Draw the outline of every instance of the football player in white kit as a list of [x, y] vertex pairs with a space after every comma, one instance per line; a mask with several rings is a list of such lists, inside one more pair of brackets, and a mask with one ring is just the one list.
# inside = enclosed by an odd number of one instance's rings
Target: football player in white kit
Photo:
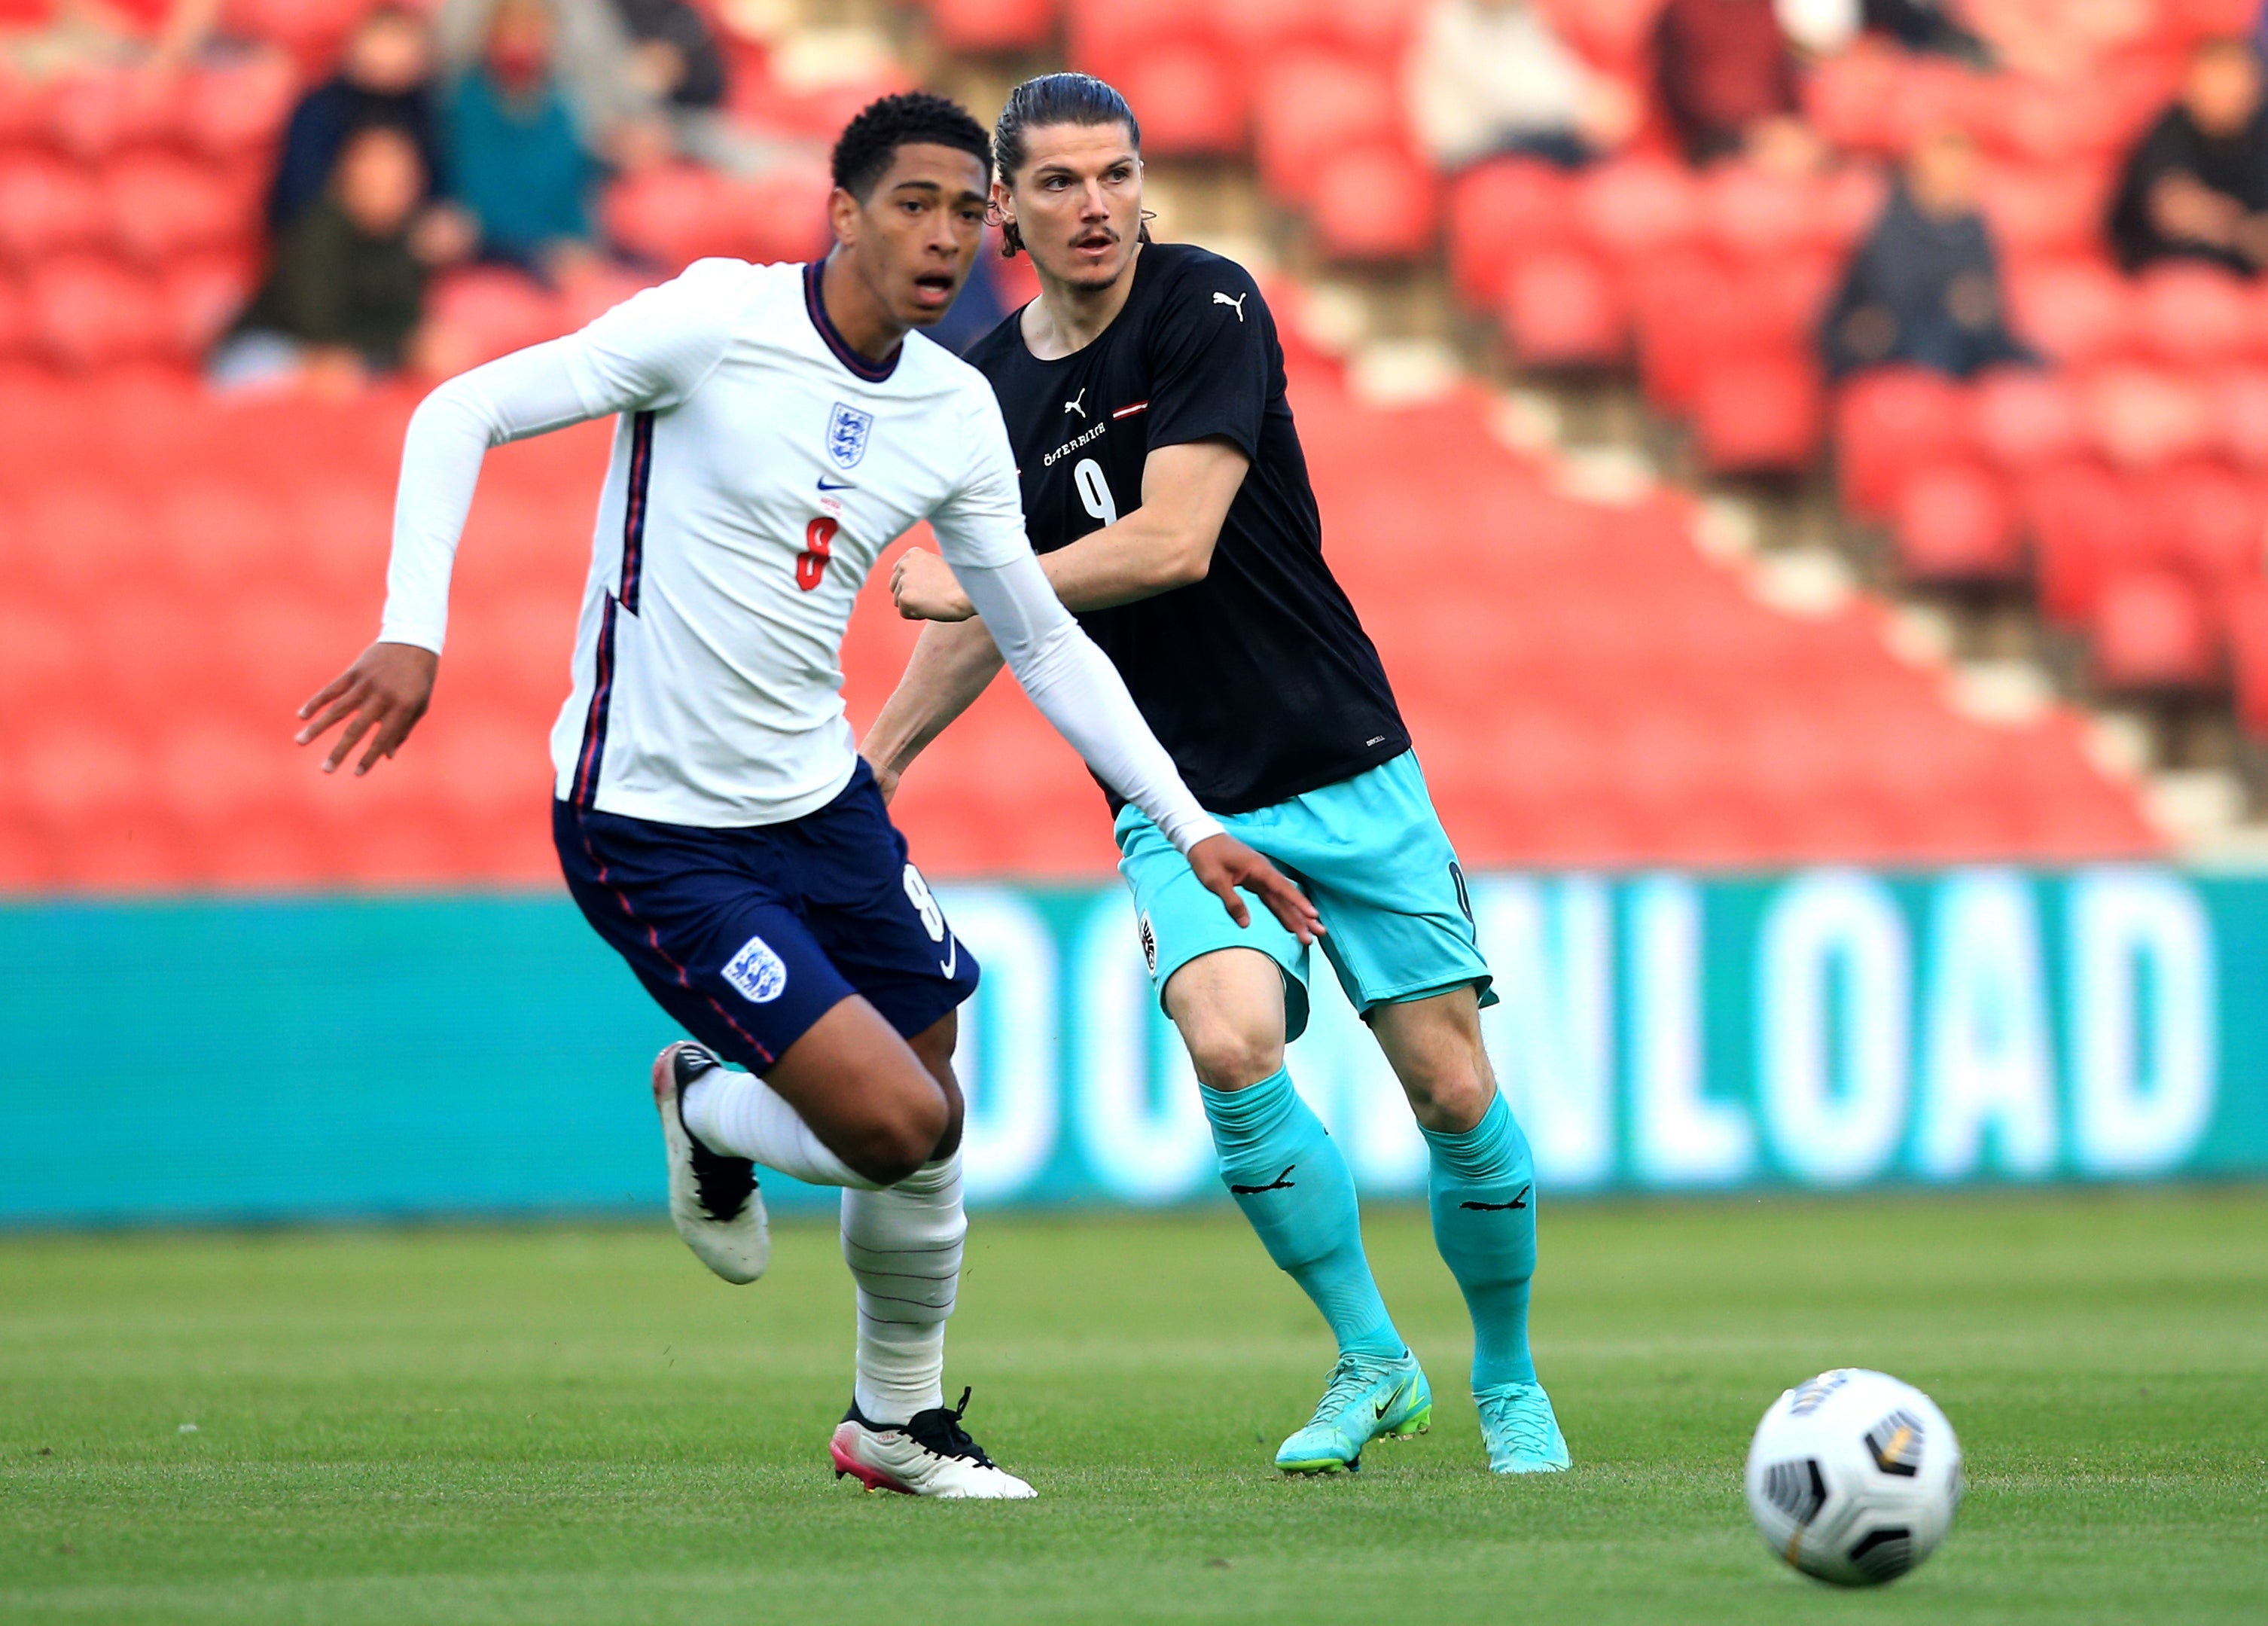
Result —
[[859, 1292], [854, 1401], [829, 1445], [834, 1468], [874, 1488], [947, 1497], [1027, 1497], [1031, 1486], [994, 1465], [943, 1401], [943, 1337], [961, 1264], [961, 1098], [951, 1068], [958, 1009], [978, 973], [908, 855], [844, 719], [838, 649], [857, 591], [885, 547], [924, 518], [1031, 698], [1102, 779], [1157, 822], [1238, 920], [1245, 888], [1304, 939], [1317, 928], [1305, 896], [1196, 803], [1114, 671], [1057, 600], [1026, 539], [1015, 468], [996, 398], [982, 376], [917, 331], [943, 317], [977, 253], [992, 159], [988, 136], [956, 103], [917, 92], [879, 100], [847, 126], [833, 156], [832, 253], [814, 266], [703, 261], [568, 336], [479, 367], [435, 389], [413, 417], [406, 441], [380, 638], [301, 708], [303, 745], [344, 724], [322, 765], [363, 772], [396, 751], [431, 702], [454, 552], [488, 447], [594, 418], [619, 414], [574, 656], [574, 689], [553, 733], [555, 837], [571, 894], [659, 1003], [698, 1041], [669, 1046], [653, 1067], [675, 1224], [698, 1257], [728, 1282], [753, 1282], [767, 1263], [769, 1239], [753, 1163], [842, 1189], [842, 1245]]

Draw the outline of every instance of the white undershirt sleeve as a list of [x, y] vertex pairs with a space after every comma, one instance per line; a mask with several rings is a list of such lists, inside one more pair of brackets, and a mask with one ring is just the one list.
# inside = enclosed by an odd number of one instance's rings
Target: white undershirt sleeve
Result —
[[1035, 557], [1028, 551], [1004, 565], [955, 564], [955, 574], [1020, 684], [1039, 710], [1108, 786], [1147, 814], [1181, 853], [1224, 830], [1219, 822], [1199, 805], [1135, 705], [1116, 669], [1063, 607]]
[[1107, 785], [1145, 812], [1184, 855], [1197, 843], [1223, 831], [1222, 824], [1198, 804], [1133, 702], [1119, 674], [1057, 599], [1028, 543], [1013, 461], [996, 399], [980, 381], [967, 401], [967, 481], [931, 519], [940, 550], [1022, 687], [1041, 712]]
[[618, 411], [672, 406], [686, 399], [722, 358], [738, 315], [737, 282], [749, 269], [735, 262], [705, 260], [674, 281], [637, 295], [574, 335], [523, 350], [449, 380], [425, 398], [409, 421], [397, 492], [387, 602], [379, 639], [442, 651], [453, 560], [487, 449]]

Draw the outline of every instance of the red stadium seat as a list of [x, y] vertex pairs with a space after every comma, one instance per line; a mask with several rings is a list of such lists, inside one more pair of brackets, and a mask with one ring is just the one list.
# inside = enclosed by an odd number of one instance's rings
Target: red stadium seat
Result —
[[924, 0], [936, 43], [951, 52], [980, 53], [1031, 50], [1047, 44], [1055, 33], [1061, 0]]
[[1453, 281], [1460, 296], [1476, 307], [1492, 307], [1503, 296], [1513, 265], [1525, 255], [1565, 251], [1576, 230], [1572, 181], [1565, 171], [1535, 159], [1501, 159], [1475, 166], [1450, 182], [1447, 204], [1448, 249]]
[[1324, 160], [1307, 206], [1317, 247], [1329, 259], [1344, 262], [1400, 262], [1418, 259], [1432, 248], [1439, 233], [1440, 192], [1435, 172], [1397, 145], [1373, 144], [1336, 153]]
[[1371, 144], [1395, 146], [1405, 141], [1398, 92], [1388, 65], [1341, 55], [1308, 55], [1287, 60], [1265, 70], [1256, 100], [1256, 146], [1261, 178], [1273, 196], [1301, 207], [1315, 201], [1323, 167], [1331, 155]]
[[107, 224], [101, 198], [91, 175], [82, 168], [44, 155], [0, 152], [0, 255], [27, 267], [56, 254], [92, 245], [102, 236]]
[[1887, 516], [1904, 476], [1914, 469], [1958, 455], [1965, 449], [1965, 401], [1960, 388], [1941, 374], [1920, 368], [1881, 368], [1859, 374], [1843, 386], [1836, 409], [1836, 442], [1843, 499], [1862, 518]]
[[2013, 580], [2021, 564], [2012, 507], [1998, 482], [1988, 470], [1970, 463], [1951, 463], [1923, 469], [1908, 477], [1900, 487], [1893, 527], [1900, 565], [1907, 579], [1918, 582], [1992, 581]]
[[2154, 509], [2167, 516], [2172, 555], [2211, 591], [2268, 572], [2268, 491], [2257, 479], [2246, 479], [2222, 467], [2205, 462], [2172, 470], [2153, 481], [2146, 499]]
[[298, 92], [291, 66], [276, 55], [263, 55], [212, 62], [190, 71], [179, 114], [180, 138], [192, 149], [211, 158], [225, 159], [260, 154], [280, 136]]
[[50, 260], [33, 272], [28, 285], [39, 349], [50, 359], [70, 369], [87, 370], [129, 361], [159, 359], [173, 353], [172, 326], [159, 289], [154, 281], [100, 257], [77, 255]]
[[1219, 32], [1221, 9], [1204, 0], [1068, 0], [1064, 11], [1066, 46], [1071, 67], [1114, 81], [1130, 60], [1145, 49], [1166, 43], [1215, 38]]
[[1212, 20], [1220, 35], [1248, 63], [1301, 50], [1328, 50], [1343, 42], [1330, 0], [1240, 0], [1238, 4], [1219, 8]]
[[2208, 395], [2214, 420], [2214, 440], [2218, 448], [2241, 467], [2257, 470], [2268, 468], [2268, 368], [2253, 367], [2231, 369], [2211, 380]]
[[1789, 174], [1744, 163], [1724, 163], [1704, 174], [1698, 204], [1705, 239], [1740, 264], [1837, 247], [1837, 219], [1829, 207], [1829, 185], [1822, 179], [1806, 174]]
[[2105, 264], [2073, 260], [2019, 269], [2011, 277], [2010, 299], [2016, 331], [2049, 357], [2072, 366], [2083, 366], [2131, 353], [2136, 344], [2136, 299], [2127, 282]]
[[1727, 361], [1809, 350], [1809, 337], [1835, 275], [1833, 263], [1822, 256], [1788, 256], [1746, 270], [1731, 269], [1716, 257], [1690, 252], [1667, 255], [1632, 270], [1630, 279], [1639, 342], [1642, 381], [1649, 401], [1670, 411], [1689, 410], [1704, 378]]
[[2091, 625], [2095, 676], [2108, 688], [2121, 691], [2203, 688], [2215, 680], [2216, 654], [2212, 618], [2197, 588], [2181, 574], [2161, 569], [2143, 568], [2111, 573], [2103, 582]]
[[1500, 307], [1506, 332], [1521, 362], [1548, 366], [1609, 365], [1624, 358], [1629, 350], [1629, 319], [1611, 277], [1593, 256], [1579, 250], [1543, 251], [1513, 263]]
[[2113, 465], [2139, 469], [2154, 468], [2208, 453], [2214, 444], [2217, 428], [2212, 399], [2205, 390], [2188, 378], [2156, 369], [2130, 366], [2112, 366], [2095, 369], [2080, 383], [2084, 406], [2095, 444]]
[[2136, 497], [2131, 486], [2096, 464], [2085, 462], [2043, 469], [2025, 481], [2019, 504], [2035, 547], [2041, 610], [2050, 624], [2070, 626], [2082, 624], [2093, 613], [2105, 569], [2130, 544], [2154, 544], [2154, 514]]
[[12, 62], [0, 63], [0, 150], [36, 144], [45, 140], [48, 129], [48, 107], [52, 92], [52, 83], [21, 72]]
[[1223, 47], [1205, 41], [1171, 41], [1141, 51], [1120, 70], [1117, 85], [1138, 111], [1145, 153], [1167, 158], [1232, 154], [1244, 150], [1249, 116], [1247, 76]]
[[2126, 136], [2117, 117], [2109, 115], [2090, 86], [2033, 76], [2005, 73], [1992, 77], [1982, 125], [1994, 145], [2019, 159], [2058, 169], [2101, 168], [2098, 161], [2118, 148]]
[[102, 187], [112, 241], [129, 257], [144, 263], [159, 263], [183, 255], [247, 240], [252, 234], [255, 218], [244, 209], [230, 183], [211, 167], [165, 153], [136, 152], [114, 160], [103, 174]]
[[1903, 58], [1893, 51], [1866, 42], [1818, 63], [1804, 82], [1805, 106], [1809, 119], [1825, 138], [1838, 149], [1889, 155], [1901, 152], [1904, 126], [1895, 109], [1903, 87]]
[[257, 280], [250, 257], [241, 253], [224, 251], [179, 260], [159, 271], [160, 295], [166, 315], [170, 345], [178, 353], [188, 357], [201, 356], [209, 350], [239, 314], [256, 289]]
[[2089, 435], [2080, 397], [2066, 377], [2058, 373], [2025, 367], [1994, 368], [1977, 380], [1970, 393], [1975, 444], [1998, 468], [2013, 472], [2023, 472], [2082, 455]]
[[734, 188], [735, 206], [747, 224], [747, 257], [759, 262], [779, 262], [822, 257], [832, 240], [825, 207], [832, 186], [825, 165], [815, 161], [780, 163]]
[[1610, 256], [1627, 264], [1691, 244], [1697, 239], [1702, 221], [1697, 183], [1682, 166], [1664, 157], [1633, 156], [1594, 167], [1582, 175], [1576, 188], [1578, 214], [1590, 240]]
[[564, 317], [556, 296], [518, 270], [490, 267], [456, 271], [437, 284], [429, 302], [429, 320], [451, 336], [450, 359], [460, 366], [472, 366], [556, 336], [564, 330]]
[[182, 78], [173, 69], [151, 66], [81, 70], [65, 77], [56, 84], [48, 102], [51, 138], [60, 150], [82, 161], [98, 160], [128, 146], [160, 141], [169, 136], [179, 122], [185, 89]]
[[0, 270], [0, 359], [21, 358], [32, 350], [34, 337], [33, 319], [23, 285], [14, 274]]
[[1701, 381], [1695, 403], [1695, 432], [1704, 462], [1715, 472], [1794, 472], [1808, 467], [1818, 453], [1824, 417], [1822, 384], [1815, 359], [1800, 350], [1738, 357], [1712, 368]]
[[730, 182], [714, 171], [690, 164], [655, 166], [637, 172], [607, 190], [602, 214], [609, 238], [621, 248], [675, 270], [708, 255], [734, 255], [742, 246], [738, 224], [731, 218], [724, 199]]
[[2139, 280], [2138, 329], [2155, 357], [2172, 367], [2186, 368], [2238, 360], [2258, 352], [2267, 334], [2256, 313], [2259, 307], [2247, 284], [2224, 270], [2199, 263], [2169, 262], [2150, 268]]
[[2099, 244], [2107, 205], [2102, 181], [2089, 170], [2061, 166], [1994, 166], [1986, 171], [1982, 182], [1984, 209], [1999, 248], [2010, 260], [2021, 263], [2081, 257]]

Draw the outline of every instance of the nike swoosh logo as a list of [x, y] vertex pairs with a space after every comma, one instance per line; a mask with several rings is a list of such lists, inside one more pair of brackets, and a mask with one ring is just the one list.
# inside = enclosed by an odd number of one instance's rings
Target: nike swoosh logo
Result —
[[957, 937], [949, 937], [949, 955], [947, 958], [939, 962], [941, 973], [949, 979], [955, 975], [958, 957], [958, 945]]
[[816, 486], [821, 492], [852, 490], [857, 488], [853, 483], [829, 483], [822, 477], [819, 477]]
[[1523, 1186], [1522, 1191], [1509, 1201], [1501, 1203], [1490, 1203], [1467, 1201], [1460, 1203], [1460, 1209], [1489, 1212], [1527, 1209], [1528, 1204], [1526, 1200], [1532, 1186]]
[[1396, 1391], [1385, 1401], [1374, 1404], [1374, 1421], [1382, 1419], [1387, 1413], [1399, 1404], [1409, 1392], [1410, 1386], [1410, 1380], [1405, 1379]]
[[1256, 1194], [1270, 1191], [1292, 1188], [1295, 1184], [1287, 1178], [1296, 1167], [1296, 1164], [1285, 1167], [1272, 1184], [1262, 1186], [1247, 1186], [1232, 1184], [1229, 1188], [1233, 1194]]

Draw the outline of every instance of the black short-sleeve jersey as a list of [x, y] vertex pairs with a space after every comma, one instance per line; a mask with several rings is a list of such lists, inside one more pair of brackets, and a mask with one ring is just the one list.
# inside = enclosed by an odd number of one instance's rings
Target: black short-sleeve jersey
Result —
[[1141, 250], [1126, 306], [1103, 334], [1074, 355], [1043, 362], [1029, 353], [1015, 313], [965, 353], [998, 395], [1018, 462], [1027, 525], [1035, 550], [1045, 554], [1112, 522], [1140, 505], [1145, 457], [1152, 448], [1218, 438], [1232, 442], [1252, 461], [1202, 581], [1123, 606], [1081, 614], [1079, 620], [1122, 674], [1134, 699], [1200, 802], [1219, 814], [1251, 811], [1357, 775], [1403, 752], [1410, 742], [1377, 653], [1323, 559], [1318, 513], [1286, 395], [1283, 353], [1271, 315], [1249, 275], [1234, 262], [1190, 245], [1154, 244]]

